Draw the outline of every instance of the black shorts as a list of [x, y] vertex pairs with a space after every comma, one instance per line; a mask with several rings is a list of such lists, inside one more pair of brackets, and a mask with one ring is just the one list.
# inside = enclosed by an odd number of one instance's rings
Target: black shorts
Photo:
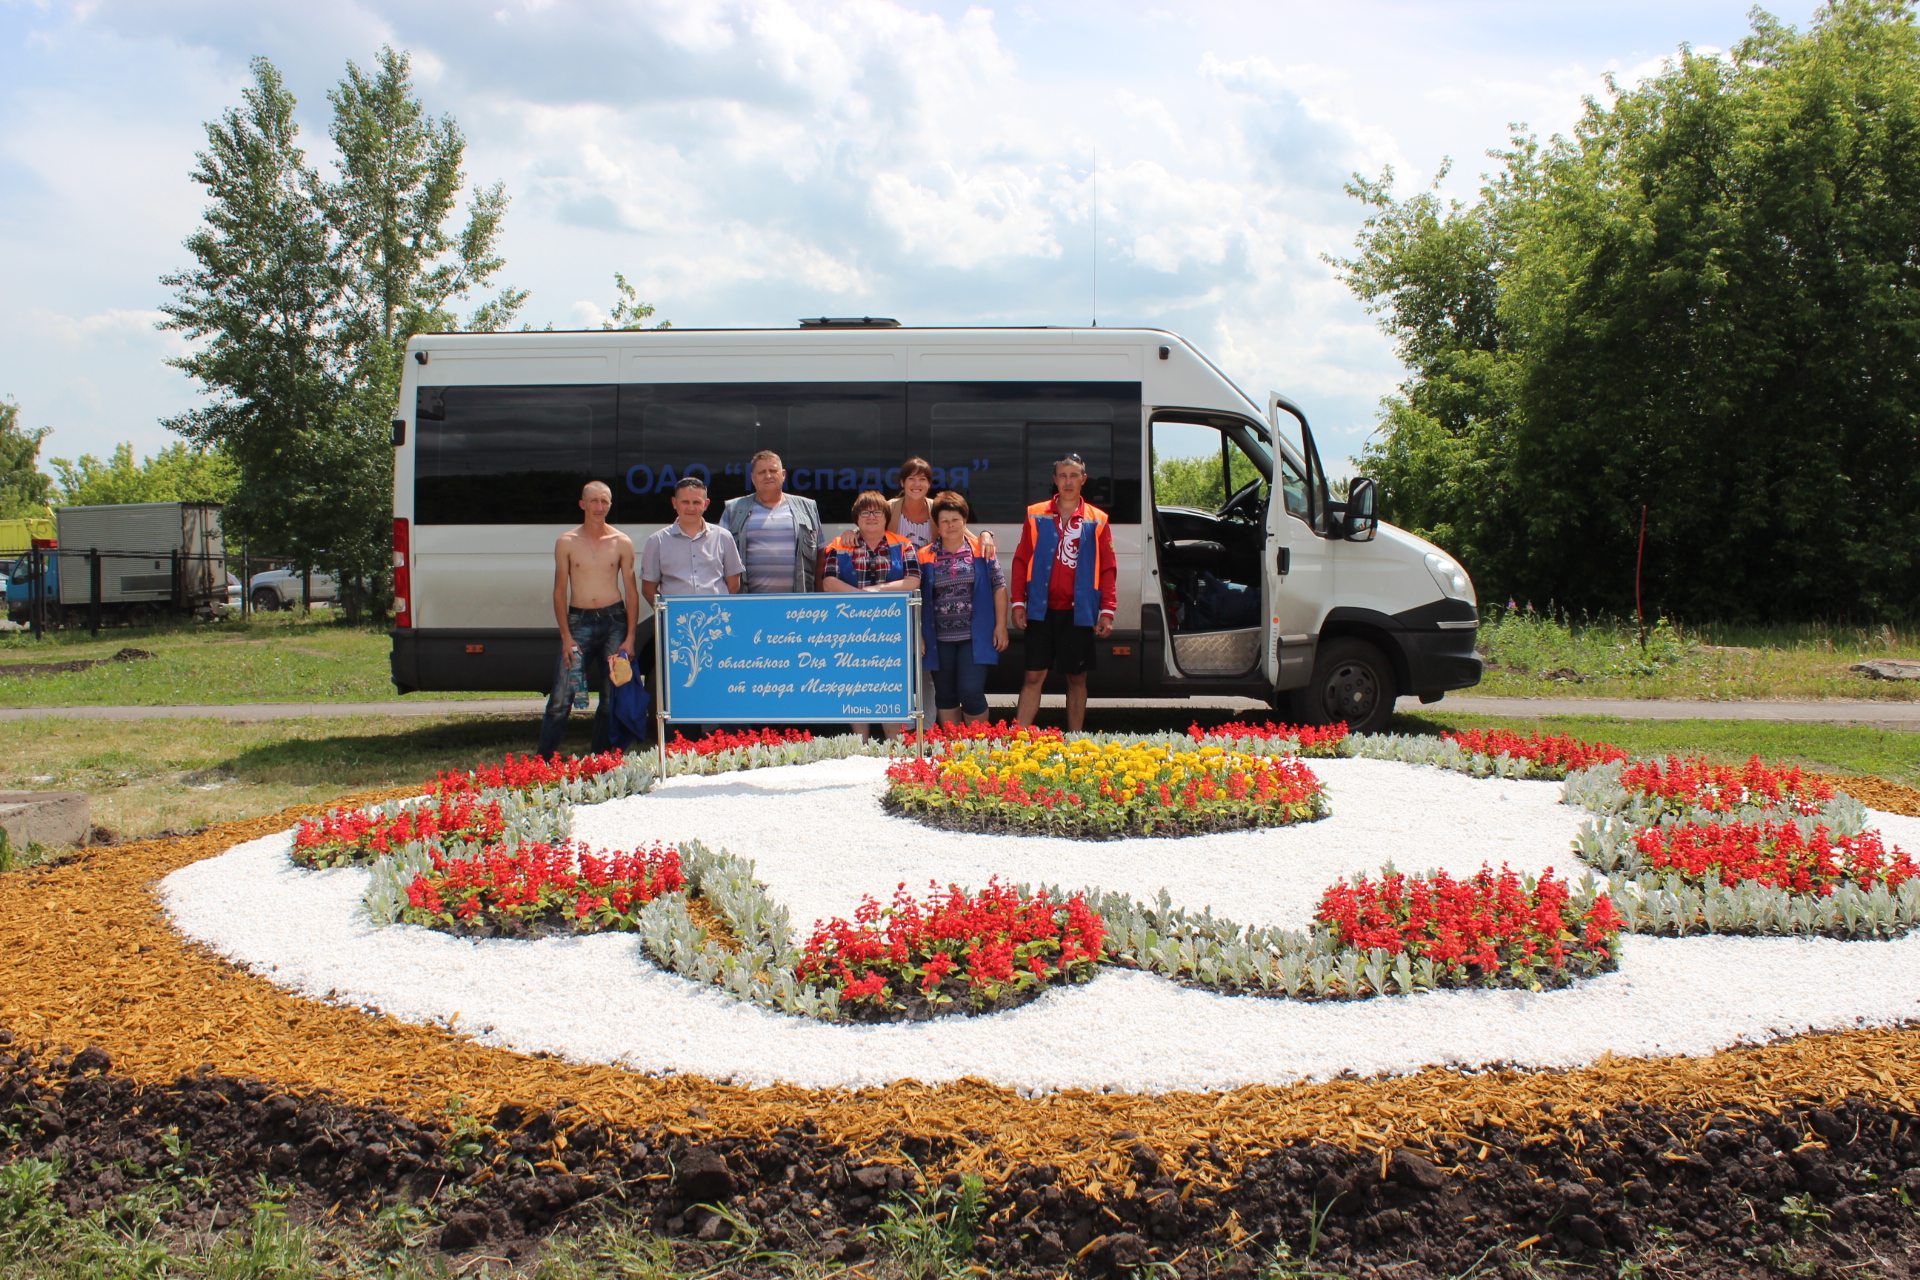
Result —
[[1074, 624], [1072, 609], [1050, 610], [1042, 620], [1029, 620], [1025, 633], [1025, 671], [1052, 671], [1065, 675], [1077, 675], [1090, 672], [1095, 662], [1095, 644], [1094, 627]]

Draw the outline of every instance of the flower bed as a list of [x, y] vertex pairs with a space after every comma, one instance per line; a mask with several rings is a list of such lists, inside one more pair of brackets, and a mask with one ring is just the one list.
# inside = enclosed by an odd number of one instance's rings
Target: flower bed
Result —
[[[926, 726], [924, 740], [929, 745], [986, 741], [1030, 740], [1064, 741], [1065, 735], [1062, 729], [1023, 725], [1016, 722], [1001, 720], [992, 722], [981, 721], [976, 722], [932, 723]], [[915, 734], [910, 730], [900, 738], [904, 744], [911, 745], [916, 742]]]
[[1174, 836], [1291, 824], [1323, 817], [1328, 811], [1325, 787], [1299, 760], [1235, 753], [1214, 745], [1185, 750], [1157, 745], [1054, 739], [1021, 733], [1008, 742], [952, 743], [943, 759], [900, 760], [887, 769], [886, 808], [941, 828], [981, 832], [1039, 834], [1100, 839], [1132, 835]]
[[1589, 743], [1566, 735], [1518, 734], [1508, 730], [1443, 731], [1442, 739], [1460, 744], [1467, 752], [1492, 757], [1504, 756], [1529, 762], [1531, 768], [1528, 776], [1552, 779], [1565, 777], [1569, 772], [1626, 760], [1628, 756], [1624, 750], [1607, 743]]
[[1549, 872], [1535, 880], [1503, 867], [1498, 873], [1484, 867], [1474, 876], [1458, 880], [1443, 872], [1412, 878], [1387, 869], [1377, 881], [1361, 876], [1328, 888], [1316, 912], [1316, 921], [1331, 927], [1339, 943], [1366, 952], [1382, 951], [1413, 979], [1401, 987], [1519, 987], [1534, 990], [1558, 986], [1614, 968], [1623, 920], [1603, 893], [1576, 907], [1568, 886]]
[[1827, 896], [1848, 882], [1869, 890], [1881, 884], [1896, 890], [1920, 873], [1910, 856], [1896, 847], [1889, 853], [1877, 831], [1836, 837], [1822, 825], [1807, 833], [1795, 822], [1690, 823], [1642, 828], [1634, 838], [1635, 849], [1649, 870], [1678, 872], [1690, 882], [1735, 886], [1752, 879], [1767, 887]]
[[837, 917], [818, 924], [794, 970], [798, 979], [837, 989], [839, 1016], [854, 1021], [922, 1020], [950, 1012], [989, 1013], [1025, 1004], [1052, 985], [1085, 981], [1092, 976], [1103, 945], [1103, 922], [1079, 894], [1063, 898], [1002, 885], [995, 879], [978, 892], [934, 885], [926, 901], [914, 898], [902, 884], [888, 906], [866, 897], [851, 922]]
[[402, 807], [394, 811], [333, 809], [319, 819], [302, 819], [296, 832], [291, 858], [297, 865], [315, 869], [364, 864], [412, 843], [477, 842], [497, 840], [507, 827], [499, 799], [484, 800], [477, 794], [465, 793]]
[[1618, 782], [1630, 795], [1645, 800], [1658, 815], [1682, 817], [1696, 810], [1717, 814], [1731, 813], [1743, 807], [1778, 808], [1804, 815], [1819, 814], [1822, 804], [1834, 798], [1834, 790], [1827, 782], [1806, 776], [1797, 766], [1781, 770], [1766, 765], [1756, 755], [1738, 769], [1709, 763], [1705, 758], [1670, 755], [1664, 761], [1646, 760], [1630, 763], [1621, 770]]
[[678, 850], [662, 844], [621, 853], [596, 855], [572, 843], [531, 842], [511, 849], [493, 846], [470, 858], [452, 858], [436, 851], [429, 856], [429, 865], [401, 884], [406, 900], [399, 917], [405, 922], [462, 935], [493, 937], [526, 937], [636, 930], [638, 909], [662, 894], [677, 891], [686, 885]]
[[507, 755], [499, 766], [485, 766], [467, 773], [443, 772], [437, 776], [430, 790], [433, 795], [441, 798], [484, 791], [514, 791], [527, 794], [539, 789], [594, 779], [629, 766], [623, 752], [609, 751], [593, 755], [571, 758]]
[[763, 729], [734, 731], [716, 730], [694, 741], [676, 733], [666, 748], [667, 756], [686, 755], [710, 756], [726, 752], [743, 751], [758, 747], [771, 748], [814, 742], [814, 736], [808, 729]]
[[1204, 727], [1193, 721], [1188, 731], [1189, 738], [1197, 742], [1233, 743], [1250, 742], [1291, 744], [1290, 753], [1313, 758], [1334, 758], [1342, 755], [1349, 736], [1348, 727], [1344, 722], [1326, 726], [1288, 725], [1276, 723], [1254, 724], [1236, 722]]

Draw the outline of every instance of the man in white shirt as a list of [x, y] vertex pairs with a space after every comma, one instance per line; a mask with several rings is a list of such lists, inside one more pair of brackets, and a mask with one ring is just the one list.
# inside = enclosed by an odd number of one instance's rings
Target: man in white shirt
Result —
[[814, 590], [821, 523], [817, 506], [810, 498], [783, 493], [787, 473], [779, 456], [768, 449], [755, 453], [749, 465], [754, 492], [730, 500], [723, 509], [722, 524], [738, 544], [744, 564], [743, 588], [746, 593], [810, 592]]

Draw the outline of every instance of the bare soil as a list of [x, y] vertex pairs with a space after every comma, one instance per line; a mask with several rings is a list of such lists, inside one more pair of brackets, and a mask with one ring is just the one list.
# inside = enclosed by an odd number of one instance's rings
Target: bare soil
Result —
[[[1920, 1250], [1920, 1154], [1914, 1113], [1859, 1099], [1824, 1108], [1695, 1113], [1629, 1104], [1564, 1130], [1522, 1138], [1503, 1125], [1476, 1126], [1458, 1143], [1368, 1151], [1300, 1141], [1234, 1163], [1220, 1150], [1193, 1143], [1181, 1171], [1126, 1132], [1096, 1136], [1122, 1145], [1093, 1193], [1046, 1164], [1019, 1164], [989, 1188], [974, 1257], [998, 1275], [1121, 1275], [1154, 1263], [1177, 1277], [1252, 1277], [1281, 1250], [1305, 1273], [1418, 1279], [1465, 1274], [1538, 1275], [1558, 1269], [1709, 1277], [1913, 1275]], [[460, 1123], [419, 1123], [393, 1111], [203, 1070], [145, 1089], [114, 1073], [106, 1052], [27, 1049], [0, 1030], [0, 1157], [61, 1156], [68, 1171], [58, 1191], [71, 1213], [103, 1207], [141, 1178], [171, 1178], [193, 1190], [171, 1216], [180, 1228], [217, 1229], [241, 1219], [262, 1175], [291, 1188], [295, 1215], [362, 1217], [407, 1200], [435, 1215], [437, 1249], [531, 1259], [550, 1233], [578, 1231], [612, 1209], [636, 1215], [715, 1263], [726, 1261], [733, 1227], [716, 1207], [756, 1230], [759, 1248], [793, 1249], [852, 1264], [872, 1247], [861, 1235], [890, 1196], [928, 1191], [915, 1167], [871, 1159], [802, 1125], [761, 1138], [701, 1137], [568, 1120], [568, 1106], [536, 1111], [513, 1104]], [[923, 1165], [938, 1165], [965, 1137], [900, 1134], [893, 1145]]]

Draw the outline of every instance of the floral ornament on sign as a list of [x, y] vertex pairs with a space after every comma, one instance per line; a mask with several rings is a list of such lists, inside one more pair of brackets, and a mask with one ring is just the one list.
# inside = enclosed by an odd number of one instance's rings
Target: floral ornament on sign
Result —
[[708, 663], [712, 642], [732, 633], [730, 611], [720, 606], [674, 611], [669, 653], [672, 659], [685, 666], [687, 673], [682, 688], [691, 688]]

